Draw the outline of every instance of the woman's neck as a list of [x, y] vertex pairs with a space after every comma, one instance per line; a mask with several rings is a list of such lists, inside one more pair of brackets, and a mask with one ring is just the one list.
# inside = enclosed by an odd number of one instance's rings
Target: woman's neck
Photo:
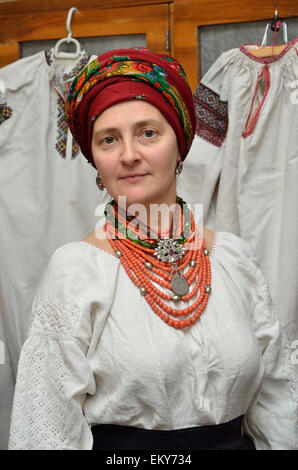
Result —
[[[130, 222], [129, 221], [131, 231], [135, 231], [135, 227], [139, 231], [141, 228], [141, 233], [144, 233], [144, 238], [151, 238], [149, 239], [170, 237], [173, 222], [174, 214], [178, 214], [179, 218], [181, 211], [176, 198], [176, 201], [169, 205], [165, 203], [161, 204], [135, 204], [128, 207], [127, 216], [132, 218]], [[124, 211], [120, 211], [121, 215], [124, 216]], [[130, 210], [131, 206], [133, 210]]]

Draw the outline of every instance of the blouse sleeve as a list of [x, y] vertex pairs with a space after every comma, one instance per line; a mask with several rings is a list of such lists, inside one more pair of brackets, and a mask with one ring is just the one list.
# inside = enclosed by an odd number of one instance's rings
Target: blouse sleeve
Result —
[[290, 342], [281, 327], [276, 310], [271, 298], [269, 288], [260, 268], [256, 257], [247, 242], [237, 237], [238, 241], [242, 246], [243, 257], [238, 260], [241, 269], [247, 278], [247, 293], [250, 300], [253, 326], [259, 345], [259, 350], [263, 371], [263, 377], [260, 385], [245, 415], [244, 422], [244, 429], [253, 439], [258, 450], [291, 450], [298, 449], [298, 422], [297, 371], [291, 359], [292, 354]]
[[33, 303], [31, 322], [27, 339], [23, 346], [19, 360], [12, 412], [9, 445], [9, 450], [18, 449], [51, 450], [92, 449], [93, 440], [90, 425], [83, 414], [83, 404], [87, 394], [95, 394], [95, 380], [87, 356], [88, 346], [91, 334], [91, 327], [88, 318], [90, 308], [83, 303], [79, 305], [76, 299], [81, 293], [86, 280], [75, 276], [78, 265], [75, 270], [69, 256], [63, 256], [63, 250], [59, 249], [54, 253], [40, 284]]

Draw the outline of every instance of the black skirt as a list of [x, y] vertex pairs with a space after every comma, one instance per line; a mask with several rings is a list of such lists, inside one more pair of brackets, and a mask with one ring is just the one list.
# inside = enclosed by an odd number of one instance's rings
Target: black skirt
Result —
[[92, 450], [188, 450], [255, 450], [254, 444], [251, 438], [242, 432], [242, 423], [243, 415], [229, 422], [217, 425], [170, 430], [151, 430], [127, 426], [123, 426], [110, 424], [101, 424], [93, 426], [91, 429], [94, 441]]

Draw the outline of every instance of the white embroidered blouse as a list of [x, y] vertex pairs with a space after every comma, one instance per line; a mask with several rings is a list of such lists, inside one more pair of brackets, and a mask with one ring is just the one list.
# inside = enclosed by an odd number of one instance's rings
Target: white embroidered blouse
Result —
[[253, 439], [257, 449], [297, 449], [297, 397], [295, 401], [295, 370], [291, 362], [291, 346], [282, 338], [279, 324], [266, 283], [248, 243], [232, 233], [217, 232], [210, 257], [212, 274], [212, 291], [206, 308], [198, 322], [185, 330], [177, 330], [165, 324], [154, 312], [127, 275], [119, 259], [83, 241], [67, 243], [55, 251], [42, 278], [34, 300], [29, 334], [20, 355], [11, 422], [9, 449], [92, 449], [93, 440], [90, 426], [100, 423], [106, 423], [165, 430], [223, 423], [245, 414], [244, 429]]

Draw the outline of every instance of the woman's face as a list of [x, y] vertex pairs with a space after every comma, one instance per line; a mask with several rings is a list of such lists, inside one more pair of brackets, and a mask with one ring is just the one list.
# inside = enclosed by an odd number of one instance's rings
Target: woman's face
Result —
[[[101, 114], [94, 123], [92, 142], [92, 152], [95, 164], [107, 190], [112, 197], [117, 200], [118, 196], [126, 196], [126, 207], [134, 203], [144, 204], [148, 208], [150, 204], [158, 204], [165, 203], [170, 205], [176, 202], [176, 183], [175, 170], [177, 162], [181, 160], [178, 147], [176, 135], [169, 123], [156, 107], [146, 102], [137, 100], [122, 102], [110, 107]], [[132, 175], [144, 175], [137, 177], [128, 177]]]

